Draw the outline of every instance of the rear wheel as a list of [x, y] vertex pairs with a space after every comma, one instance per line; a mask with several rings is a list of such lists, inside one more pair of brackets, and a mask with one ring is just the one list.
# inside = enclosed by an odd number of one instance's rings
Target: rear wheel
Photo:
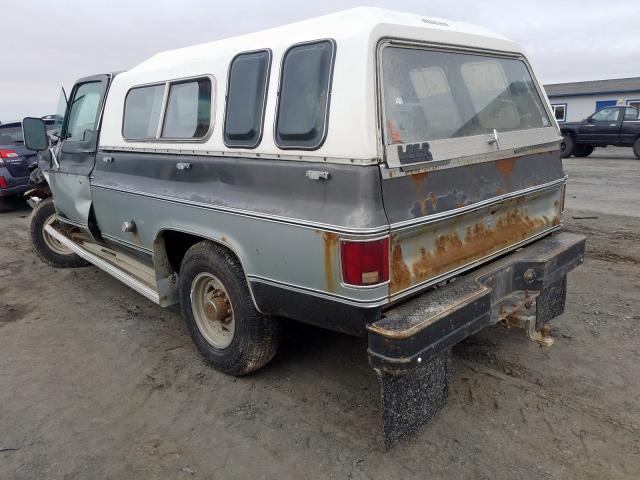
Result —
[[576, 145], [574, 148], [573, 155], [576, 157], [582, 158], [587, 157], [592, 154], [594, 150], [594, 146], [584, 145]]
[[635, 155], [639, 160], [640, 158], [640, 138], [638, 138], [634, 144], [633, 149], [633, 151]]
[[564, 135], [561, 144], [561, 157], [564, 158], [570, 157], [573, 153], [575, 145], [574, 138], [570, 135]]
[[79, 267], [88, 265], [88, 263], [65, 246], [44, 230], [48, 226], [56, 227], [58, 223], [52, 197], [41, 202], [34, 210], [32, 214], [29, 229], [32, 245], [36, 253], [43, 261], [52, 266], [58, 268], [68, 268]]
[[180, 283], [179, 289], [181, 308], [193, 341], [204, 358], [217, 369], [231, 375], [244, 375], [258, 369], [266, 364], [275, 356], [280, 340], [280, 324], [277, 319], [260, 314], [255, 307], [242, 269], [238, 261], [225, 249], [209, 241], [203, 241], [190, 248], [182, 262], [179, 273]]

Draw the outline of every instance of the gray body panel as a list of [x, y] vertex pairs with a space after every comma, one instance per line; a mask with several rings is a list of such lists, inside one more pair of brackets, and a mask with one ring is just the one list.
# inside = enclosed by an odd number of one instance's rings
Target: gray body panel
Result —
[[[97, 226], [106, 240], [152, 254], [157, 237], [165, 230], [180, 231], [216, 241], [232, 250], [240, 260], [249, 280], [292, 289], [357, 305], [376, 306], [386, 302], [388, 290], [386, 284], [364, 289], [350, 288], [341, 283], [338, 236], [365, 238], [379, 236], [389, 230], [383, 207], [379, 167], [348, 166], [272, 160], [138, 153], [100, 152], [92, 181], [92, 196]], [[309, 169], [330, 172], [327, 180], [311, 180], [305, 175]], [[121, 232], [123, 222], [134, 220], [136, 232]], [[190, 170], [177, 170], [177, 162], [191, 163]], [[111, 157], [111, 162], [101, 162], [104, 156]]]

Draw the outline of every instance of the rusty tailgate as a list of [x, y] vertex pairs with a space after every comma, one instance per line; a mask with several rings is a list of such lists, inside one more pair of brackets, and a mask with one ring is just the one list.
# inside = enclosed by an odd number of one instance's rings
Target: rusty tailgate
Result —
[[390, 223], [390, 295], [392, 300], [416, 291], [480, 264], [489, 259], [547, 234], [560, 226], [565, 177], [558, 152], [553, 151], [540, 154], [502, 159], [445, 169], [424, 170], [404, 175], [387, 177], [383, 182], [383, 197]]

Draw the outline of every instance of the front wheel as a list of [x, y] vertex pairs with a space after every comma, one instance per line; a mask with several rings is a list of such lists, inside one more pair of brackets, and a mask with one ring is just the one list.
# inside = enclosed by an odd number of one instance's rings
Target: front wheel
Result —
[[573, 137], [569, 135], [564, 135], [561, 144], [561, 157], [566, 158], [570, 157], [573, 153], [575, 144]]
[[583, 158], [587, 157], [592, 154], [594, 150], [594, 146], [584, 145], [578, 145], [573, 148], [575, 149], [574, 150], [573, 155], [576, 157]]
[[44, 230], [46, 226], [54, 226], [58, 223], [52, 198], [47, 198], [38, 205], [34, 210], [31, 217], [29, 229], [30, 236], [33, 248], [38, 256], [45, 262], [50, 265], [57, 268], [71, 268], [85, 266], [89, 264]]
[[640, 158], [640, 138], [638, 138], [635, 142], [633, 147], [633, 151], [635, 155], [639, 160]]
[[182, 312], [193, 341], [204, 358], [215, 368], [228, 374], [237, 376], [247, 374], [265, 365], [275, 356], [280, 340], [280, 324], [277, 319], [263, 315], [256, 310], [240, 263], [225, 249], [209, 241], [202, 241], [189, 249], [182, 262], [179, 274], [179, 293]]

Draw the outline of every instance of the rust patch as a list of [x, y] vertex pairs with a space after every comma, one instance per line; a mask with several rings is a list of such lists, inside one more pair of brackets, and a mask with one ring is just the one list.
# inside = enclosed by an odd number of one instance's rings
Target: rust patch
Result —
[[426, 215], [428, 213], [426, 207], [423, 190], [423, 185], [424, 181], [428, 175], [428, 172], [424, 172], [420, 173], [416, 173], [409, 176], [415, 185], [417, 201], [422, 215]]
[[392, 293], [402, 291], [410, 286], [411, 276], [409, 268], [404, 261], [402, 254], [401, 246], [398, 244], [394, 244], [392, 248], [391, 263], [391, 268], [390, 291]]
[[459, 267], [478, 259], [483, 258], [503, 248], [525, 239], [551, 223], [548, 219], [532, 219], [522, 213], [519, 209], [514, 209], [498, 217], [494, 228], [489, 228], [483, 223], [477, 223], [466, 228], [464, 238], [460, 239], [456, 231], [438, 236], [433, 251], [421, 249], [419, 258], [412, 266], [412, 271], [414, 278], [414, 283], [418, 283]]
[[338, 234], [330, 232], [322, 232], [324, 255], [324, 267], [327, 286], [327, 292], [335, 292], [335, 283], [334, 266], [337, 265], [338, 252], [337, 251], [339, 240]]
[[429, 195], [429, 200], [430, 200], [433, 211], [435, 211], [437, 207], [437, 198], [433, 192], [430, 192]]
[[422, 184], [422, 183], [428, 175], [428, 172], [423, 172], [419, 173], [415, 173], [409, 176], [413, 182], [417, 184]]
[[495, 161], [495, 165], [497, 169], [503, 177], [509, 176], [514, 172], [516, 161], [521, 157], [516, 157], [512, 158], [500, 160]]

